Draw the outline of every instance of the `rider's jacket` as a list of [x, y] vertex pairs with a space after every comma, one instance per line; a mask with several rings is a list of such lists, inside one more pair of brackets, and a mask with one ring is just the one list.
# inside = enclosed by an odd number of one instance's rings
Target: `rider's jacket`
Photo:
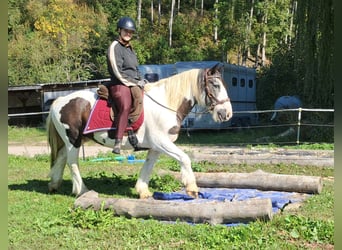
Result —
[[107, 53], [107, 63], [109, 72], [111, 76], [111, 81], [113, 85], [122, 84], [128, 86], [135, 86], [141, 78], [140, 73], [138, 69], [138, 62], [137, 57], [133, 49], [130, 44], [126, 45], [122, 44], [119, 40], [114, 40], [109, 47]]

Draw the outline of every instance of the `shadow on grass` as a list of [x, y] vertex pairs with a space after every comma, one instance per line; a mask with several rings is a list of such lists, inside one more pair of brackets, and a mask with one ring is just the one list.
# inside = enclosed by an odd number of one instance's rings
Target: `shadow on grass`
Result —
[[[138, 194], [134, 192], [133, 188], [134, 188], [136, 181], [136, 177], [128, 177], [116, 176], [110, 177], [102, 176], [98, 178], [91, 177], [83, 178], [85, 184], [89, 190], [93, 190], [101, 194], [112, 196], [124, 196], [130, 198], [138, 198]], [[31, 180], [26, 180], [26, 183], [16, 184], [12, 184], [8, 185], [9, 190], [18, 190], [32, 192], [36, 192], [44, 194], [50, 194], [48, 190], [48, 180], [41, 180], [33, 179]], [[71, 180], [63, 180], [62, 184], [56, 193], [61, 195], [74, 196], [71, 192], [72, 192], [72, 184]]]

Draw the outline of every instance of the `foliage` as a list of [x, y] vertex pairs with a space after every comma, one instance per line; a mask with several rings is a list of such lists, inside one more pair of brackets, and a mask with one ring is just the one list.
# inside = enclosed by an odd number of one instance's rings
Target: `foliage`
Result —
[[[326, 0], [313, 1], [305, 0], [303, 1], [298, 1], [298, 9], [296, 17], [296, 21], [298, 25], [298, 31], [301, 35], [296, 37], [296, 41], [294, 51], [296, 55], [294, 68], [297, 76], [297, 86], [307, 107], [317, 107], [321, 108], [326, 107], [333, 108], [334, 82], [332, 71], [333, 69], [332, 64], [334, 48], [333, 39], [334, 41], [334, 24], [333, 20], [334, 14], [334, 10], [332, 7], [332, 0], [324, 1]], [[315, 9], [318, 11], [313, 11]]]
[[292, 70], [294, 67], [294, 59], [293, 50], [288, 49], [286, 46], [283, 46], [278, 49], [273, 58], [273, 62], [270, 66], [266, 66], [259, 70], [258, 75], [257, 94], [258, 92], [257, 99], [258, 109], [263, 110], [273, 109], [273, 106], [277, 98], [281, 96], [288, 95], [298, 95], [300, 99], [302, 99], [301, 92], [297, 85], [295, 72]]
[[313, 220], [309, 218], [295, 215], [291, 215], [286, 217], [285, 218], [284, 228], [288, 233], [291, 238], [297, 238], [301, 237], [306, 240], [320, 242], [328, 241], [329, 243], [333, 243], [333, 236], [331, 233], [334, 229], [334, 224], [332, 220], [325, 221]]
[[[106, 28], [107, 22], [106, 16], [101, 11], [96, 13], [86, 5], [78, 4], [71, 0], [54, 0], [45, 2], [37, 1], [23, 1], [23, 10], [27, 16], [25, 20], [13, 20], [10, 24], [9, 31], [10, 29], [9, 54], [9, 79], [12, 84], [24, 84], [46, 82], [60, 82], [71, 81], [90, 78], [94, 71], [90, 53], [92, 46], [91, 40], [95, 44], [101, 41], [101, 35]], [[11, 16], [12, 11], [17, 11], [11, 0], [9, 15]], [[17, 29], [17, 26], [21, 27], [22, 25], [31, 27], [28, 29]]]
[[[278, 1], [266, 0], [204, 1], [202, 6], [195, 1], [180, 1], [175, 9], [172, 30], [172, 46], [169, 45], [171, 1], [167, 0], [156, 1], [80, 0], [53, 0], [49, 1], [33, 0], [8, 0], [8, 65], [9, 85], [63, 82], [107, 78], [106, 53], [108, 45], [117, 35], [116, 21], [122, 16], [128, 15], [136, 20], [138, 28], [133, 44], [141, 64], [166, 64], [178, 61], [217, 60], [257, 68], [260, 74], [258, 78], [258, 106], [269, 108], [275, 99], [280, 96], [294, 93], [301, 97], [306, 107], [332, 108], [334, 104], [334, 82], [332, 70], [334, 47], [334, 12], [332, 0], [318, 0], [313, 2], [309, 0], [294, 1], [290, 0]], [[137, 9], [141, 9], [141, 15], [138, 20]]]

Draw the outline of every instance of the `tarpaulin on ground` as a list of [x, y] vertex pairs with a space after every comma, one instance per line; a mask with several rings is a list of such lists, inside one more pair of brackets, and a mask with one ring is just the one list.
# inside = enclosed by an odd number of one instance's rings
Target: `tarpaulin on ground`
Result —
[[269, 191], [262, 191], [255, 189], [243, 189], [221, 188], [200, 188], [199, 195], [199, 199], [195, 199], [184, 192], [186, 191], [168, 193], [162, 192], [154, 192], [153, 197], [154, 199], [163, 200], [172, 200], [182, 202], [205, 202], [214, 200], [219, 201], [241, 201], [254, 198], [270, 198], [272, 202], [272, 209], [274, 213], [275, 213], [284, 208], [288, 204], [297, 202], [302, 201], [303, 197], [298, 196], [298, 193], [291, 192]]

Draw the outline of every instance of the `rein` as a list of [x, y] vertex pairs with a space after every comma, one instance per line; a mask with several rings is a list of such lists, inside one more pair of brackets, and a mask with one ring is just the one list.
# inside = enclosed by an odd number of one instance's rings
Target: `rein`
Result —
[[146, 92], [145, 93], [146, 97], [147, 96], [154, 102], [160, 106], [173, 112], [177, 113], [177, 111], [166, 106], [157, 101]]
[[[147, 96], [154, 102], [160, 106], [166, 109], [175, 113], [177, 113], [177, 111], [166, 106], [155, 100], [155, 99], [145, 92], [146, 97]], [[188, 113], [197, 114], [205, 114], [210, 112], [208, 111], [212, 109], [208, 109], [203, 112], [193, 112], [192, 110]]]

